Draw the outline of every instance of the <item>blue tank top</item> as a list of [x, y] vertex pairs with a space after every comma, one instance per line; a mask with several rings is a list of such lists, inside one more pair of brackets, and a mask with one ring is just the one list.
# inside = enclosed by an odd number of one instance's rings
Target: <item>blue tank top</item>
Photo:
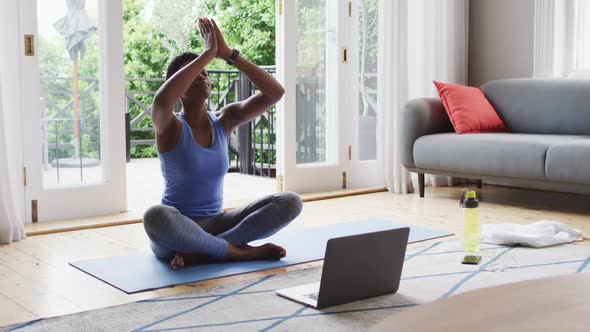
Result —
[[183, 114], [177, 115], [182, 124], [182, 130], [177, 144], [171, 151], [164, 153], [158, 153], [161, 164], [161, 171], [165, 181], [165, 188], [161, 204], [177, 208], [184, 216], [201, 218], [216, 215], [222, 211], [223, 197], [223, 179], [229, 168], [228, 144], [225, 130], [219, 119], [212, 113], [207, 112], [212, 128], [212, 142], [210, 147], [202, 147], [195, 141], [190, 127]]

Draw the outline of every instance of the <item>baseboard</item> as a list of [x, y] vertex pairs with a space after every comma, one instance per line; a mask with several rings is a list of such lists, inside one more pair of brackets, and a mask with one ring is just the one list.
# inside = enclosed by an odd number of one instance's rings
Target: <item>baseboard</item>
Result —
[[[143, 211], [130, 211], [111, 215], [64, 220], [32, 223], [25, 225], [25, 231], [27, 236], [31, 236], [56, 233], [74, 231], [88, 229], [116, 226], [139, 223], [143, 222]], [[301, 197], [304, 202], [338, 198], [349, 196], [368, 194], [386, 191], [385, 187], [370, 187], [366, 188], [361, 188], [349, 189], [325, 192], [302, 194]], [[238, 207], [242, 204], [224, 208], [225, 211]]]

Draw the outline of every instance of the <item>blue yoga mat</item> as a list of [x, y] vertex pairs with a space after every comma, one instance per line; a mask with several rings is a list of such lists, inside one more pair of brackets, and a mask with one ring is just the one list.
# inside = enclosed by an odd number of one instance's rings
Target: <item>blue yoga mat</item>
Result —
[[128, 294], [170, 286], [190, 283], [251, 272], [299, 264], [323, 259], [327, 241], [331, 238], [392, 229], [403, 227], [410, 227], [410, 243], [451, 235], [449, 232], [396, 223], [385, 220], [375, 220], [371, 219], [324, 226], [293, 231], [282, 231], [265, 240], [253, 242], [254, 245], [268, 242], [272, 242], [287, 248], [287, 256], [279, 261], [222, 262], [190, 266], [177, 271], [169, 270], [169, 262], [159, 260], [150, 251], [127, 255], [72, 262], [69, 264]]

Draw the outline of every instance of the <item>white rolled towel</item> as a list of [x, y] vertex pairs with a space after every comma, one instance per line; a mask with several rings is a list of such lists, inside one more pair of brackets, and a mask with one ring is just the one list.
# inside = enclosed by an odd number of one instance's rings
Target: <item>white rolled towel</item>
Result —
[[543, 220], [524, 225], [511, 223], [491, 224], [484, 224], [482, 227], [481, 238], [481, 242], [504, 245], [525, 245], [537, 248], [583, 240], [583, 234], [578, 230], [572, 228], [562, 223], [554, 221]]

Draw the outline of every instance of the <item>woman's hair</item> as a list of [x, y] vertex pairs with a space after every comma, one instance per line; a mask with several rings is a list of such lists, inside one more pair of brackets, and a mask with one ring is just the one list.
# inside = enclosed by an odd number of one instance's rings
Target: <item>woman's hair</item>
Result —
[[172, 76], [179, 70], [187, 63], [192, 61], [198, 57], [199, 55], [195, 53], [191, 52], [185, 52], [181, 54], [173, 58], [173, 59], [168, 66], [166, 74], [166, 80], [167, 80]]

